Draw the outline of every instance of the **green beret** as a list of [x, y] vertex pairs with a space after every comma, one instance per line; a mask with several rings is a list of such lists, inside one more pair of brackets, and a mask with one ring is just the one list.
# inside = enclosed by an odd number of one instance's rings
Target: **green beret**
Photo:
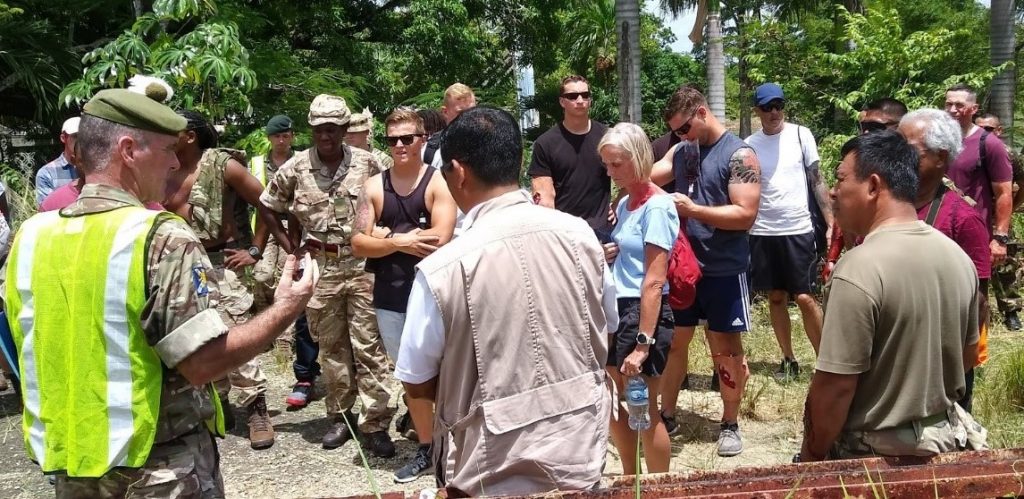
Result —
[[83, 108], [83, 113], [135, 128], [170, 135], [176, 135], [186, 128], [187, 120], [173, 111], [171, 108], [148, 97], [125, 89], [105, 89], [97, 93]]
[[292, 121], [287, 115], [276, 115], [269, 120], [265, 128], [265, 131], [268, 136], [289, 131], [292, 130]]

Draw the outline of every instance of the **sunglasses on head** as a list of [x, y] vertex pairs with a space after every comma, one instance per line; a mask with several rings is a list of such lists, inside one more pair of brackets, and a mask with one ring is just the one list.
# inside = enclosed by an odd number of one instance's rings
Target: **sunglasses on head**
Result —
[[864, 121], [860, 121], [859, 124], [860, 133], [865, 134], [887, 130], [890, 125], [896, 124], [892, 122]]
[[780, 110], [780, 111], [785, 109], [785, 102], [781, 100], [775, 100], [766, 104], [758, 106], [761, 111], [766, 113], [771, 112], [775, 110]]
[[420, 137], [425, 134], [406, 134], [408, 135], [392, 136], [386, 136], [385, 139], [386, 143], [391, 147], [395, 147], [400, 143], [407, 146], [412, 144], [416, 137]]
[[588, 90], [583, 92], [569, 92], [561, 94], [561, 97], [571, 101], [574, 101], [581, 97], [585, 100], [589, 100], [591, 98], [591, 94]]

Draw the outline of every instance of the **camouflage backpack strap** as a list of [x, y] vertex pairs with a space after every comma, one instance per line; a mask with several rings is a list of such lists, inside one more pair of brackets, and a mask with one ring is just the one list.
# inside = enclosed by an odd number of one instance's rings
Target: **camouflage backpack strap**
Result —
[[966, 195], [962, 190], [960, 190], [950, 178], [945, 175], [942, 179], [943, 185], [949, 190], [954, 192], [970, 206], [973, 208], [977, 203], [971, 197]]

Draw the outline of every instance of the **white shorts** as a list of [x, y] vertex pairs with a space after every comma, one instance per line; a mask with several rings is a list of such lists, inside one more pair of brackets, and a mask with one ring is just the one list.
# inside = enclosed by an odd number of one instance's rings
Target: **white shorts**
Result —
[[390, 358], [392, 362], [397, 362], [406, 315], [407, 314], [378, 308], [375, 310], [379, 331], [387, 354]]

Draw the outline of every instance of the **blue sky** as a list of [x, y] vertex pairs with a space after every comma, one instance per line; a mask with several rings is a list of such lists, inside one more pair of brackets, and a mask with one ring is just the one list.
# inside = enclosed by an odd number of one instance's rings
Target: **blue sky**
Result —
[[[658, 1], [647, 1], [644, 9], [661, 17], [676, 36], [677, 40], [671, 45], [672, 49], [677, 52], [688, 53], [692, 50], [692, 44], [688, 38], [688, 35], [692, 29], [695, 21], [696, 13], [695, 9], [687, 11], [677, 18], [673, 18], [670, 14], [663, 13], [658, 6]], [[988, 7], [990, 6], [990, 0], [978, 0], [978, 2]]]

